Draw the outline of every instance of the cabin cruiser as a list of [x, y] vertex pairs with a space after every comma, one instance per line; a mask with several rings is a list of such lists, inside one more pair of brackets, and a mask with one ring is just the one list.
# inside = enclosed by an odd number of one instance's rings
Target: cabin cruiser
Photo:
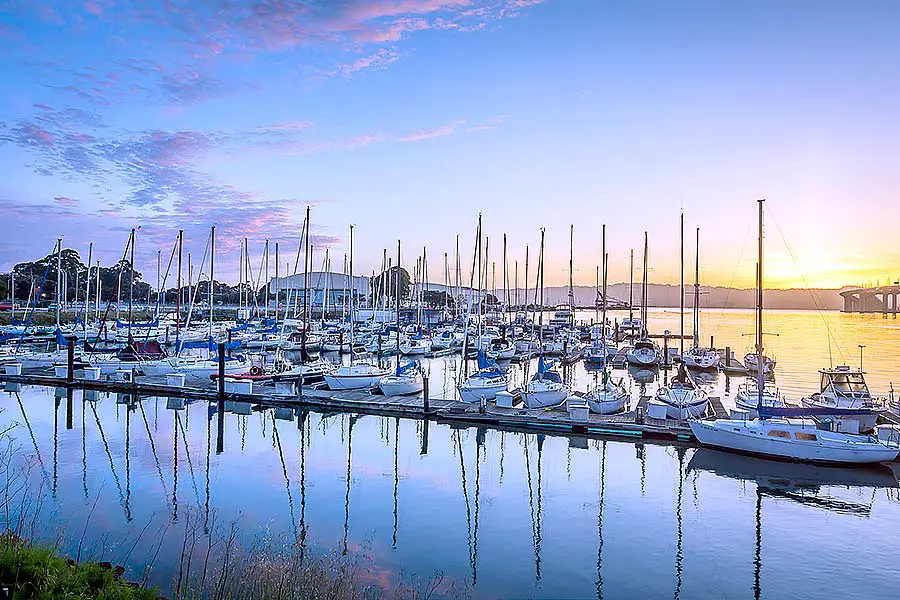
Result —
[[[874, 398], [868, 389], [863, 372], [844, 365], [820, 370], [820, 391], [800, 400], [804, 407], [818, 409], [829, 409], [837, 420], [855, 421], [859, 423], [859, 432], [873, 431], [878, 418], [886, 409], [884, 401]], [[840, 414], [846, 411], [846, 415]]]
[[758, 418], [758, 414], [757, 407], [760, 401], [766, 408], [778, 408], [785, 407], [785, 403], [778, 389], [772, 384], [764, 384], [762, 396], [760, 397], [758, 383], [755, 378], [748, 378], [747, 381], [739, 386], [734, 398], [734, 401], [737, 408], [748, 412], [752, 418]]
[[643, 335], [646, 331], [642, 320], [637, 317], [624, 318], [621, 323], [618, 324], [618, 331], [620, 336], [634, 337]]

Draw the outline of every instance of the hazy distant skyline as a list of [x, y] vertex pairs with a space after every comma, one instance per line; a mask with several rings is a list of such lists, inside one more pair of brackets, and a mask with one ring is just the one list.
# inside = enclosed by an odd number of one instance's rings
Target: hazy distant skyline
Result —
[[209, 226], [218, 225], [217, 278], [236, 280], [239, 238], [249, 237], [255, 264], [266, 239], [282, 242], [282, 264], [293, 263], [305, 207], [312, 205], [314, 269], [321, 268], [324, 246], [331, 248], [333, 270], [341, 270], [349, 223], [355, 224], [355, 272], [366, 275], [381, 268], [383, 247], [393, 257], [399, 237], [408, 270], [427, 245], [431, 280], [442, 280], [444, 251], [455, 264], [455, 235], [459, 233], [462, 270], [467, 282], [478, 212], [500, 272], [502, 233], [508, 235], [510, 279], [517, 259], [521, 286], [527, 242], [532, 284], [541, 226], [547, 228], [546, 285], [568, 282], [569, 225], [574, 223], [575, 283], [592, 286], [600, 259], [600, 226], [607, 223], [611, 281], [627, 281], [629, 248], [639, 268], [644, 230], [649, 231], [651, 283], [678, 283], [678, 214], [685, 211], [687, 282], [693, 282], [694, 228], [701, 227], [701, 280], [708, 285], [751, 287], [754, 275], [756, 198], [768, 197], [766, 287], [833, 287], [900, 275], [900, 249], [893, 243], [900, 210], [895, 198], [900, 185], [900, 72], [900, 4], [888, 1], [701, 2], [548, 0], [147, 0], [11, 1], [0, 4], [0, 39], [9, 50], [0, 57], [4, 91], [0, 98], [0, 218], [0, 270], [50, 253], [58, 235], [86, 259], [89, 240], [106, 265], [119, 258], [131, 227], [139, 227], [137, 265], [154, 284], [157, 248], [166, 256], [180, 227], [196, 262], [203, 253]]

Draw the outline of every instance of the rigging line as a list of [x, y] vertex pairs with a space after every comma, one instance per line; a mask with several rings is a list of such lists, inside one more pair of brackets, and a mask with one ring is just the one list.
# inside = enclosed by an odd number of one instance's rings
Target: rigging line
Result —
[[767, 206], [766, 208], [791, 258], [802, 280], [807, 292], [812, 300], [821, 319], [825, 327], [829, 340], [829, 356], [831, 352], [830, 341], [833, 337], [838, 344], [838, 351], [843, 362], [848, 361], [841, 347], [846, 343], [842, 340], [838, 339], [824, 315], [824, 309], [820, 304], [814, 294], [812, 294], [808, 281], [805, 274], [801, 268], [792, 247], [788, 241], [779, 223], [771, 209]]
[[[746, 248], [747, 241], [751, 227], [751, 224], [748, 222], [743, 241], [740, 247], [740, 252], [733, 271], [726, 293], [724, 304], [727, 309], [731, 293], [734, 288], [734, 284], [738, 270]], [[715, 319], [715, 324], [712, 329], [714, 337], [718, 335], [720, 326], [722, 322], [722, 316], [720, 312]]]

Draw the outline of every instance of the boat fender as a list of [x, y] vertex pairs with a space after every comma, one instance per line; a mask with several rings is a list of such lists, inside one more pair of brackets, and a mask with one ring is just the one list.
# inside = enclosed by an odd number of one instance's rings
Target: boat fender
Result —
[[262, 374], [262, 369], [258, 366], [252, 366], [250, 370], [250, 375], [255, 376], [263, 375]]

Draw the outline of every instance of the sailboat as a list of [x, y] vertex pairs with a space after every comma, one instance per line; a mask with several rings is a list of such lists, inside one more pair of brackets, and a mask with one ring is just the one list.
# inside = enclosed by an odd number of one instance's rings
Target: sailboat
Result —
[[[351, 352], [349, 365], [339, 367], [323, 377], [330, 390], [364, 389], [371, 387], [376, 384], [390, 372], [375, 365], [363, 362], [355, 363], [355, 354]], [[350, 286], [353, 285], [353, 225], [350, 226], [349, 249], [350, 260], [349, 276]], [[354, 294], [352, 289], [349, 297], [350, 339], [354, 339], [354, 315], [353, 304]]]
[[[683, 420], [700, 416], [705, 412], [708, 405], [708, 395], [693, 379], [687, 369], [685, 363], [681, 361], [677, 375], [667, 385], [659, 388], [656, 395], [657, 400], [666, 405], [666, 413], [668, 418]], [[681, 262], [680, 341], [680, 356], [684, 354], [684, 260], [683, 244], [684, 220], [682, 212], [680, 220], [681, 242]]]
[[700, 290], [699, 279], [699, 226], [696, 233], [695, 274], [693, 305], [693, 342], [692, 347], [682, 354], [682, 360], [689, 369], [702, 370], [712, 370], [717, 369], [720, 359], [718, 352], [711, 348], [701, 347], [699, 333], [700, 326], [699, 311]]
[[[545, 360], [543, 346], [538, 361], [537, 371], [526, 385], [522, 394], [524, 403], [527, 408], [541, 408], [555, 406], [563, 402], [568, 394], [568, 388], [557, 371], [553, 370]], [[541, 243], [538, 262], [540, 298], [538, 303], [543, 307], [543, 297], [544, 283], [543, 279], [544, 229], [541, 228]]]
[[481, 247], [482, 224], [480, 213], [476, 233], [476, 242], [469, 288], [474, 291], [476, 267], [479, 277], [477, 293], [469, 294], [463, 343], [462, 366], [463, 372], [461, 381], [457, 387], [460, 398], [463, 402], [475, 403], [494, 399], [498, 393], [507, 389], [508, 381], [507, 377], [499, 368], [494, 360], [488, 358], [483, 349], [479, 347], [476, 354], [478, 370], [470, 375], [467, 374], [470, 333], [468, 325], [471, 317], [473, 296], [478, 303], [478, 318], [475, 336], [480, 343], [481, 322], [480, 317], [483, 298]]
[[[690, 422], [692, 433], [704, 445], [734, 451], [805, 462], [856, 464], [884, 462], [896, 459], [900, 451], [900, 447], [882, 442], [873, 437], [817, 429], [815, 421], [808, 419], [792, 419], [787, 416], [801, 416], [810, 409], [768, 408], [763, 404], [764, 372], [757, 371], [758, 410], [759, 418], [748, 420], [723, 419], [719, 420], [695, 420]], [[759, 222], [758, 243], [756, 345], [758, 364], [763, 364], [762, 324], [763, 308], [763, 200], [758, 200]]]
[[772, 383], [766, 382], [762, 391], [761, 398], [758, 388], [758, 381], [754, 378], [749, 378], [746, 382], [740, 385], [735, 395], [734, 400], [736, 407], [740, 409], [745, 410], [754, 418], [758, 418], [757, 406], [759, 403], [768, 408], [780, 408], [785, 407], [785, 403], [777, 387]]
[[648, 247], [647, 234], [645, 231], [644, 242], [644, 263], [642, 289], [641, 322], [643, 326], [641, 337], [634, 342], [633, 347], [626, 352], [626, 359], [629, 364], [645, 367], [658, 365], [660, 361], [660, 351], [656, 343], [649, 338], [646, 328], [647, 319], [646, 314], [648, 307], [647, 289], [648, 281]]
[[[385, 396], [406, 395], [421, 392], [424, 388], [424, 381], [421, 367], [418, 361], [409, 361], [403, 365], [398, 353], [395, 372], [382, 378], [378, 384], [380, 389]], [[398, 333], [400, 329], [400, 256], [400, 243], [398, 239], [397, 254], [397, 271], [395, 291], [396, 320], [395, 325]]]
[[[588, 404], [590, 411], [599, 414], [611, 414], [619, 412], [625, 408], [629, 395], [621, 379], [617, 382], [613, 381], [609, 370], [608, 357], [604, 352], [602, 362], [602, 370], [599, 382], [584, 395], [584, 399]], [[607, 314], [607, 261], [605, 227], [605, 223], [602, 228], [602, 246], [603, 278], [601, 331], [605, 331]]]

